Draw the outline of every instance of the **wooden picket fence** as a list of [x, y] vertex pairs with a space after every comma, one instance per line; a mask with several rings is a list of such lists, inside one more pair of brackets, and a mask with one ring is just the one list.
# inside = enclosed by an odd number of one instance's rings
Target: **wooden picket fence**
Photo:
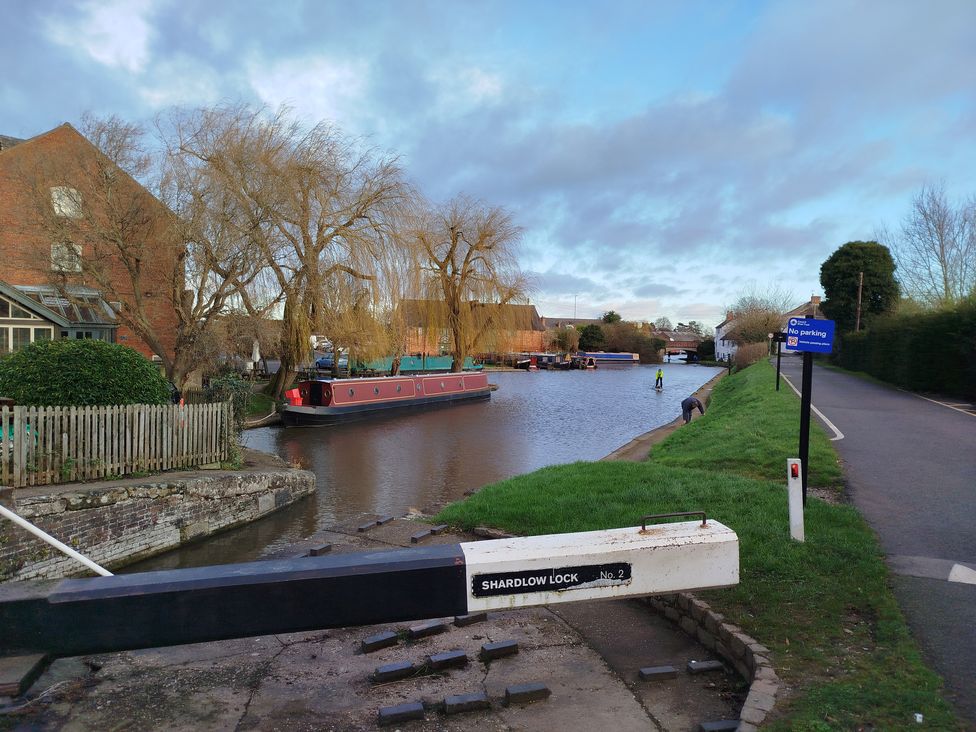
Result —
[[226, 461], [233, 432], [233, 416], [231, 402], [188, 405], [140, 405], [61, 407], [3, 406], [0, 410], [0, 486], [22, 487], [90, 480], [136, 473], [149, 473]]

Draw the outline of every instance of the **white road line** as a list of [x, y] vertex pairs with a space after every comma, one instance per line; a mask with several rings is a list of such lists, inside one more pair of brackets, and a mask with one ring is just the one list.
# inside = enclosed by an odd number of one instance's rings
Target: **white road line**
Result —
[[953, 567], [950, 572], [948, 577], [948, 581], [953, 582], [963, 583], [976, 585], [976, 570], [970, 568], [966, 566], [957, 563]]
[[899, 390], [935, 404], [949, 408], [966, 415], [976, 417], [976, 413], [959, 408], [950, 404], [922, 396], [922, 395], [903, 389], [899, 389]]
[[[844, 439], [844, 434], [818, 409], [811, 403], [811, 409], [836, 435], [828, 440], [832, 441], [838, 441]], [[782, 378], [785, 380], [797, 395], [797, 396], [802, 398], [802, 394], [793, 384], [785, 374], [781, 373]]]

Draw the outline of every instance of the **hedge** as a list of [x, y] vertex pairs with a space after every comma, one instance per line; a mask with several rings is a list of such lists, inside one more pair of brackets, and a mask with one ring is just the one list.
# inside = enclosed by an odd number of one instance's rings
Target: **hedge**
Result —
[[166, 381], [155, 366], [133, 349], [97, 340], [62, 339], [37, 342], [0, 360], [0, 396], [11, 398], [19, 405], [52, 406], [77, 406], [135, 404], [163, 404], [169, 402], [169, 389]]
[[966, 398], [976, 398], [976, 304], [967, 304], [951, 310], [916, 315], [888, 316], [875, 320], [869, 331], [842, 334], [833, 359], [836, 364], [851, 370], [865, 372], [881, 380], [915, 391], [930, 392]]

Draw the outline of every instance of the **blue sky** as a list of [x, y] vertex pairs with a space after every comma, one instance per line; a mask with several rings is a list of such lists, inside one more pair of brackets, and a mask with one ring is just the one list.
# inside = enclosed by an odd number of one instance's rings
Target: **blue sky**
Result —
[[5, 29], [0, 61], [0, 133], [27, 138], [89, 112], [146, 122], [170, 104], [198, 105], [243, 100], [275, 107], [286, 102], [305, 120], [331, 120], [348, 134], [399, 156], [409, 177], [435, 202], [462, 192], [509, 209], [524, 230], [519, 261], [535, 282], [534, 300], [542, 315], [591, 317], [613, 308], [628, 319], [721, 320], [726, 306], [746, 289], [779, 285], [801, 302], [819, 291], [819, 264], [848, 240], [872, 238], [881, 223], [896, 227], [920, 185], [943, 181], [951, 197], [976, 194], [976, 3], [971, 0], [763, 2], [417, 2], [279, 2], [164, 0], [50, 1], [0, 0]]

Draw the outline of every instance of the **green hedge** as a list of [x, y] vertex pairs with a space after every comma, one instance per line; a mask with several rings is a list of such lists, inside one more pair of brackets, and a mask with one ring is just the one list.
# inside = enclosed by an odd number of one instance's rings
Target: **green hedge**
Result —
[[0, 396], [14, 399], [17, 405], [58, 406], [114, 405], [125, 404], [164, 404], [170, 400], [167, 383], [156, 367], [134, 349], [97, 340], [64, 339], [37, 342], [0, 360]]
[[955, 309], [918, 315], [888, 316], [874, 321], [869, 331], [842, 334], [833, 361], [839, 365], [850, 370], [865, 372], [881, 380], [915, 391], [925, 391], [968, 398], [976, 398], [976, 304], [969, 304]]

